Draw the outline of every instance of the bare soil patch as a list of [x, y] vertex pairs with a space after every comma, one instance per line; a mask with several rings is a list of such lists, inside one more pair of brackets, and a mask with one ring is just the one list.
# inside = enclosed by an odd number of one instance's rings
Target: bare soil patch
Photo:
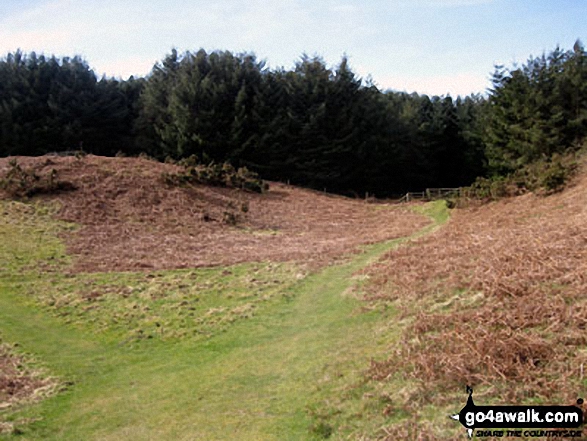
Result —
[[451, 394], [469, 384], [484, 392], [484, 401], [492, 399], [492, 404], [512, 404], [535, 400], [555, 404], [574, 404], [577, 398], [585, 394], [587, 365], [587, 174], [578, 176], [573, 186], [562, 193], [546, 197], [529, 194], [473, 208], [455, 210], [448, 224], [442, 229], [407, 246], [391, 251], [378, 263], [365, 271], [371, 276], [367, 301], [392, 303], [402, 310], [402, 319], [411, 320], [403, 335], [401, 346], [391, 349], [388, 360], [372, 362], [369, 376], [372, 381], [385, 382], [401, 371], [408, 381], [416, 385], [404, 407], [414, 410], [424, 403], [443, 405], [450, 404]]
[[8, 422], [3, 422], [1, 417], [2, 413], [21, 404], [33, 402], [52, 394], [58, 389], [59, 385], [57, 380], [43, 374], [43, 372], [33, 370], [28, 366], [28, 362], [21, 356], [15, 353], [9, 345], [5, 344], [0, 341], [0, 433], [13, 431], [13, 424]]
[[[54, 172], [60, 181], [69, 183], [70, 191], [39, 195], [35, 198], [60, 201], [61, 209], [58, 215], [60, 219], [77, 223], [82, 227], [65, 238], [69, 252], [75, 256], [73, 271], [85, 272], [180, 268], [231, 264], [248, 261], [305, 261], [318, 266], [354, 250], [361, 245], [409, 235], [428, 223], [427, 219], [406, 209], [388, 204], [372, 204], [362, 201], [293, 187], [278, 183], [271, 183], [268, 193], [258, 194], [233, 189], [195, 185], [176, 187], [165, 184], [161, 175], [181, 171], [180, 167], [139, 158], [108, 158], [89, 155], [85, 157], [17, 157], [18, 163], [25, 169], [33, 169], [41, 176]], [[8, 158], [0, 159], [0, 175], [9, 169]]]

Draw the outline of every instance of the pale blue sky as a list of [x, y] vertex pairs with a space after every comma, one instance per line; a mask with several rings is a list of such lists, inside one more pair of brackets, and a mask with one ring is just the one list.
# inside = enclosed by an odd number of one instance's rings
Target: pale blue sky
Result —
[[82, 55], [97, 73], [126, 78], [131, 74], [144, 75], [174, 47], [180, 51], [226, 49], [236, 52], [253, 52], [270, 66], [291, 68], [302, 53], [322, 55], [330, 65], [338, 63], [343, 54], [347, 54], [354, 71], [365, 78], [369, 73], [380, 88], [440, 95], [449, 93], [454, 96], [486, 91], [494, 64], [524, 63], [529, 55], [540, 55], [558, 45], [570, 49], [578, 37], [587, 45], [587, 0], [326, 0], [322, 1], [310, 0], [219, 0], [215, 1], [183, 0], [0, 0], [0, 54], [20, 49], [47, 54]]

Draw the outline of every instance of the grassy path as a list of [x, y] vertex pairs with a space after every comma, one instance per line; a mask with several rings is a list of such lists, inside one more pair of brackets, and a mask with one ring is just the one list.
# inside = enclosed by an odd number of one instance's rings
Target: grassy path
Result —
[[[308, 411], [312, 403], [328, 399], [332, 389], [318, 387], [325, 378], [334, 375], [350, 380], [372, 355], [371, 351], [383, 344], [373, 332], [373, 325], [379, 318], [377, 313], [358, 313], [359, 303], [348, 291], [354, 283], [353, 274], [384, 252], [408, 238], [398, 240], [372, 246], [345, 264], [329, 267], [296, 283], [283, 298], [258, 316], [238, 322], [226, 332], [204, 341], [182, 341], [172, 344], [155, 340], [141, 342], [131, 346], [119, 344], [115, 338], [99, 337], [66, 325], [23, 301], [21, 294], [26, 281], [0, 278], [0, 334], [6, 341], [17, 341], [23, 349], [36, 355], [55, 374], [74, 381], [75, 385], [66, 392], [16, 414], [15, 418], [40, 419], [24, 426], [18, 439], [95, 440], [203, 440], [226, 439], [255, 440], [320, 439], [320, 431], [311, 432], [312, 419]], [[436, 203], [428, 214], [436, 221], [417, 234], [425, 234], [446, 220], [445, 208]]]

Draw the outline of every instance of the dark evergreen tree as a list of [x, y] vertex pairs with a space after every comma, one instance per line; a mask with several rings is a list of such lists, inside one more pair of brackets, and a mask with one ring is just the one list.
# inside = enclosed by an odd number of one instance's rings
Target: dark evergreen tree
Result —
[[194, 54], [187, 52], [180, 57], [175, 50], [160, 65], [156, 65], [148, 79], [141, 97], [142, 109], [138, 124], [144, 138], [151, 141], [149, 148], [157, 157], [171, 156], [177, 158], [193, 155], [218, 162], [228, 160], [238, 162], [253, 145], [258, 134], [257, 122], [253, 110], [260, 87], [263, 64], [256, 61], [254, 56], [245, 54], [236, 56], [228, 52], [215, 52], [208, 54], [201, 50]]
[[129, 91], [140, 83], [127, 82], [123, 85], [117, 81], [105, 79], [98, 81], [94, 73], [80, 57], [58, 59], [54, 57], [48, 58], [32, 53], [28, 56], [18, 51], [14, 54], [8, 54], [0, 63], [0, 155], [38, 155], [53, 151], [84, 149], [89, 152], [99, 154], [114, 154], [119, 149], [124, 149], [133, 143], [132, 124], [137, 111], [136, 102], [137, 92]]
[[348, 194], [392, 195], [428, 187], [467, 185], [488, 169], [493, 173], [508, 173], [527, 163], [581, 144], [587, 132], [587, 67], [584, 48], [578, 41], [572, 51], [556, 50], [514, 69], [497, 68], [488, 100], [477, 96], [456, 99], [378, 90], [372, 83], [365, 83], [352, 72], [346, 58], [331, 69], [318, 57], [303, 56], [292, 70], [268, 70], [253, 55], [201, 51], [179, 54], [174, 50], [144, 79], [117, 80], [97, 77], [80, 57], [58, 59], [17, 52], [0, 61], [0, 154], [42, 154], [49, 151], [81, 149], [103, 155], [147, 153], [158, 158], [181, 158], [194, 154], [204, 162], [230, 162], [236, 166], [247, 166], [267, 178]]
[[530, 58], [526, 64], [519, 68], [511, 70], [498, 68], [493, 76], [493, 84], [487, 109], [487, 129], [484, 137], [489, 161], [489, 166], [493, 173], [502, 174], [508, 173], [541, 158], [547, 158], [571, 147], [580, 145], [587, 132], [586, 120], [587, 116], [587, 66], [585, 62], [585, 51], [578, 41], [573, 50], [565, 52], [557, 48], [548, 55], [537, 58]]

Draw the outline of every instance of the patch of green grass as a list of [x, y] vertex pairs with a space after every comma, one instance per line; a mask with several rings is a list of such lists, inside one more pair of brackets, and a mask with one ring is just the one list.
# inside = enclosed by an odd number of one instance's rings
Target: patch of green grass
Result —
[[63, 245], [58, 236], [74, 230], [76, 225], [56, 221], [51, 217], [58, 209], [57, 205], [35, 204], [29, 204], [13, 201], [0, 201], [0, 278], [25, 272], [52, 271], [57, 271], [63, 268], [69, 261]]
[[[363, 322], [355, 328], [348, 328], [347, 343], [342, 350], [323, 367], [321, 377], [315, 388], [312, 403], [309, 407], [310, 412], [314, 419], [314, 427], [318, 432], [325, 427], [336, 428], [329, 439], [343, 440], [386, 435], [381, 428], [396, 422], [402, 422], [414, 417], [410, 409], [406, 409], [396, 404], [403, 401], [397, 398], [409, 396], [415, 388], [400, 375], [382, 382], [369, 382], [364, 374], [369, 367], [368, 360], [381, 360], [386, 359], [395, 346], [399, 345], [403, 330], [412, 320], [402, 320], [394, 307], [388, 307], [369, 312], [361, 312], [358, 316], [362, 317]], [[410, 236], [370, 247], [371, 258], [356, 258], [357, 270], [366, 266], [387, 250], [429, 233], [448, 221], [449, 212], [445, 201], [437, 201], [413, 207], [415, 211], [430, 218], [432, 223]], [[361, 276], [353, 276], [355, 297], [360, 297], [362, 284], [368, 280]], [[449, 413], [440, 413], [444, 418]]]
[[[382, 420], [380, 409], [387, 405], [384, 396], [371, 401], [368, 388], [360, 389], [368, 358], [384, 352], [394, 340], [396, 331], [382, 323], [395, 320], [394, 312], [364, 312], [355, 295], [361, 282], [352, 276], [402, 239], [372, 246], [341, 264], [301, 278], [298, 266], [290, 264], [247, 264], [226, 268], [158, 272], [67, 275], [30, 269], [64, 252], [61, 244], [55, 237], [61, 226], [42, 216], [25, 227], [7, 229], [12, 245], [2, 250], [9, 265], [21, 274], [0, 273], [0, 328], [5, 339], [19, 344], [44, 362], [52, 374], [73, 383], [66, 392], [3, 417], [10, 421], [33, 421], [18, 427], [22, 440], [220, 439], [262, 440], [339, 439], [347, 434], [370, 433]], [[22, 251], [23, 266], [14, 262], [19, 239], [41, 229], [42, 246], [32, 255]], [[136, 338], [139, 330], [156, 338]], [[66, 257], [57, 260], [65, 265]]]
[[51, 376], [46, 370], [42, 364], [29, 354], [23, 352], [17, 345], [4, 343], [0, 334], [0, 434], [12, 432], [17, 425], [27, 424], [29, 420], [5, 421], [3, 414], [13, 413], [18, 409], [35, 402], [37, 402], [63, 391], [67, 386]]
[[412, 207], [412, 210], [418, 213], [429, 217], [433, 222], [435, 226], [441, 225], [447, 222], [450, 216], [446, 200], [438, 200], [436, 201], [430, 202], [423, 205], [416, 205]]
[[25, 292], [33, 302], [43, 304], [56, 315], [79, 328], [88, 329], [98, 333], [113, 332], [125, 339], [144, 338], [173, 339], [191, 337], [208, 337], [225, 330], [235, 321], [250, 318], [259, 313], [272, 301], [278, 297], [281, 290], [303, 275], [303, 271], [294, 264], [266, 264], [245, 264], [224, 268], [170, 271], [147, 273], [119, 273], [81, 274], [71, 277], [58, 275], [36, 279], [27, 285]]
[[[146, 340], [124, 345], [66, 325], [60, 319], [37, 312], [43, 319], [32, 318], [33, 308], [17, 300], [18, 292], [3, 295], [0, 306], [7, 302], [11, 308], [1, 308], [3, 328], [8, 327], [7, 338], [15, 338], [41, 356], [54, 371], [75, 381], [72, 390], [17, 415], [19, 419], [43, 418], [22, 430], [21, 439], [197, 439], [225, 439], [229, 433], [240, 439], [310, 439], [311, 418], [307, 415], [307, 405], [312, 396], [312, 385], [318, 378], [325, 360], [337, 359], [348, 343], [349, 334], [356, 337], [367, 317], [359, 314], [353, 317], [355, 302], [352, 298], [340, 299], [347, 282], [343, 276], [349, 268], [332, 267], [326, 279], [314, 274], [293, 287], [263, 314], [237, 323], [225, 332], [205, 341], [183, 340], [170, 345], [158, 340]], [[4, 321], [4, 313], [20, 317], [27, 324]]]

